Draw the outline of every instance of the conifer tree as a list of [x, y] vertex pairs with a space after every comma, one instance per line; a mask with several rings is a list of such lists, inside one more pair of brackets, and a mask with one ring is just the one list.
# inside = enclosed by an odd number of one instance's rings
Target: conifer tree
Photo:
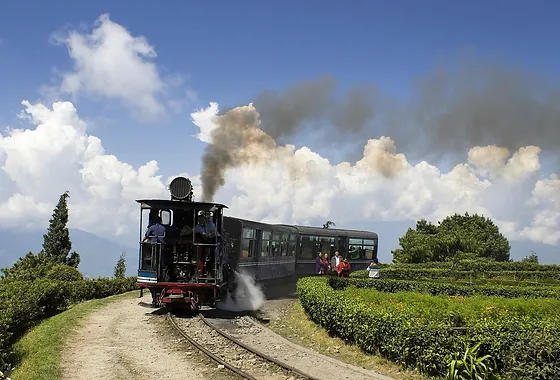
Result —
[[114, 269], [114, 274], [115, 278], [119, 278], [120, 279], [125, 278], [126, 267], [125, 254], [126, 253], [122, 253]]
[[43, 245], [43, 251], [46, 257], [55, 264], [64, 264], [77, 267], [80, 261], [79, 253], [74, 252], [70, 253], [72, 246], [67, 226], [68, 220], [68, 209], [67, 200], [69, 196], [69, 192], [65, 191], [60, 197], [59, 201], [53, 212], [52, 216], [49, 222], [47, 233], [43, 235], [44, 240]]

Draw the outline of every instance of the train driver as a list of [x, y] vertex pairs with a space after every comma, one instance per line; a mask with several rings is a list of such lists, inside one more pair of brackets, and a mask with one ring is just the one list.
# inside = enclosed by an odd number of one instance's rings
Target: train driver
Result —
[[145, 234], [143, 241], [144, 242], [149, 239], [151, 243], [165, 243], [165, 236], [166, 228], [161, 223], [161, 218], [157, 215], [153, 215], [150, 221], [149, 226]]
[[220, 236], [217, 230], [216, 226], [210, 217], [210, 214], [208, 213], [201, 212], [198, 219], [198, 223], [195, 227], [194, 232], [200, 234], [204, 237], [211, 237]]

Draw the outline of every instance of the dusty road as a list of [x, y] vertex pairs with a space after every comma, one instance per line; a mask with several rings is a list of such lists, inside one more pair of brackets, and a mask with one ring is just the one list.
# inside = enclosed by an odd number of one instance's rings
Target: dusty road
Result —
[[81, 380], [100, 379], [178, 379], [212, 379], [225, 378], [214, 365], [202, 361], [190, 353], [172, 337], [161, 332], [164, 321], [163, 317], [154, 317], [149, 314], [154, 310], [139, 306], [138, 301], [151, 302], [149, 292], [142, 299], [136, 298], [114, 302], [97, 311], [82, 321], [75, 334], [69, 340], [62, 354], [63, 379]]

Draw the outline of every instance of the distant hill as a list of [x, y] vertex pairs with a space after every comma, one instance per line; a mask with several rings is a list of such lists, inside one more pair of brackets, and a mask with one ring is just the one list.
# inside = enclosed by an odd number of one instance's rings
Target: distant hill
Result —
[[[109, 240], [87, 232], [77, 229], [70, 229], [70, 237], [73, 245], [73, 249], [80, 254], [81, 258], [79, 268], [85, 275], [93, 277], [112, 277], [114, 268], [121, 253], [125, 252], [127, 264], [127, 275], [135, 275], [137, 272], [137, 259], [138, 249], [121, 245]], [[36, 253], [42, 249], [43, 237], [45, 230], [29, 229], [16, 230], [12, 229], [0, 229], [0, 268], [11, 266], [21, 257], [25, 255], [30, 251]]]

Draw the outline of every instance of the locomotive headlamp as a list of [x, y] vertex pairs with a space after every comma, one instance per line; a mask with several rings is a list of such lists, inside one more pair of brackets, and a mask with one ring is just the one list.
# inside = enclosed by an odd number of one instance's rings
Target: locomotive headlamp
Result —
[[169, 186], [170, 193], [172, 199], [192, 201], [193, 194], [192, 191], [192, 184], [189, 178], [182, 177], [177, 177], [172, 180]]

